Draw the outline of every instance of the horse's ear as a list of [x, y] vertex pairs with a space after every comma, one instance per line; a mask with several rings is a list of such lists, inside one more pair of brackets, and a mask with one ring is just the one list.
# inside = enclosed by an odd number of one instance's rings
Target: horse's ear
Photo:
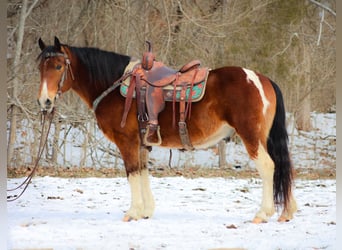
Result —
[[55, 36], [54, 41], [54, 45], [58, 52], [59, 51], [61, 50], [61, 44], [58, 38]]
[[45, 43], [43, 42], [41, 38], [39, 38], [38, 43], [41, 50], [43, 51], [46, 47]]

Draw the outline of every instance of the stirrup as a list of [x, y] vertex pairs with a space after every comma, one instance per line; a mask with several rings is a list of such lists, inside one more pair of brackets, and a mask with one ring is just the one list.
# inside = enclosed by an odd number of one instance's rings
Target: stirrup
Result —
[[158, 139], [158, 141], [154, 143], [155, 142], [150, 142], [147, 140], [150, 130], [150, 125], [147, 125], [145, 135], [144, 133], [143, 141], [144, 145], [149, 146], [157, 146], [161, 145], [162, 140], [161, 138], [160, 131], [160, 127], [161, 126], [157, 125], [156, 131]]

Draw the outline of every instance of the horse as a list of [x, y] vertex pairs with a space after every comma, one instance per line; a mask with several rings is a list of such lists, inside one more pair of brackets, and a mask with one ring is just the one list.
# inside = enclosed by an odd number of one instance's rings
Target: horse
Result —
[[[254, 71], [236, 66], [226, 66], [210, 70], [208, 74], [205, 93], [202, 100], [192, 104], [191, 119], [187, 121], [189, 137], [193, 145], [194, 150], [207, 148], [215, 145], [221, 140], [230, 136], [235, 132], [239, 135], [249, 156], [255, 163], [256, 168], [262, 180], [262, 198], [260, 208], [252, 219], [252, 223], [258, 223], [267, 222], [275, 213], [277, 207], [282, 209], [278, 221], [283, 222], [291, 220], [298, 209], [293, 194], [293, 168], [288, 147], [288, 136], [286, 128], [286, 122], [284, 102], [281, 91], [278, 85], [267, 77]], [[123, 75], [127, 66], [132, 60], [131, 56], [107, 51], [93, 47], [76, 47], [61, 43], [59, 39], [55, 36], [53, 45], [46, 45], [40, 37], [38, 43], [41, 51], [38, 57], [40, 74], [40, 83], [38, 97], [38, 102], [42, 112], [51, 113], [55, 107], [57, 98], [70, 89], [76, 92], [89, 108], [93, 109], [95, 100], [106, 92], [94, 111], [95, 116], [99, 127], [107, 139], [116, 144], [121, 154], [124, 164], [130, 189], [131, 199], [130, 207], [123, 216], [123, 221], [127, 221], [152, 218], [155, 208], [155, 201], [151, 190], [147, 163], [148, 149], [142, 146], [138, 128], [136, 100], [134, 99], [124, 127], [120, 126], [121, 119], [124, 109], [125, 99], [120, 93], [119, 88], [111, 88]], [[159, 113], [160, 133], [163, 139], [160, 146], [171, 149], [182, 149], [182, 144], [177, 129], [172, 126], [172, 102], [167, 102], [163, 111]]]

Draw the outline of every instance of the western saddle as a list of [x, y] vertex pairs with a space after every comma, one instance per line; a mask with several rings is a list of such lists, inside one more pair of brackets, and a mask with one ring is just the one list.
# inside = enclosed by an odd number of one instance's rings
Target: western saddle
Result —
[[[178, 123], [180, 139], [183, 145], [184, 149], [189, 150], [193, 149], [188, 133], [186, 122], [186, 117], [190, 118], [191, 110], [191, 103], [199, 100], [204, 96], [205, 86], [209, 70], [208, 68], [200, 68], [200, 60], [194, 60], [186, 64], [178, 70], [175, 70], [166, 66], [161, 62], [155, 60], [155, 56], [152, 52], [152, 47], [150, 42], [146, 41], [148, 45], [148, 51], [143, 53], [142, 61], [134, 65], [130, 72], [130, 78], [127, 84], [121, 84], [121, 93], [126, 97], [124, 111], [121, 123], [121, 127], [125, 126], [127, 116], [131, 106], [132, 100], [135, 96], [137, 103], [137, 116], [141, 140], [143, 146], [153, 146], [160, 145], [162, 141], [158, 119], [158, 115], [165, 108], [165, 101], [173, 101], [173, 125], [175, 128], [175, 103], [179, 101], [179, 119]], [[195, 88], [200, 94], [195, 97], [193, 93]]]

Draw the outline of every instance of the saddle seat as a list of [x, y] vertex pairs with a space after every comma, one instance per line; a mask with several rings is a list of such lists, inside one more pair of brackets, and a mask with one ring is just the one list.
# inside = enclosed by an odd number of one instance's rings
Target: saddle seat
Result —
[[[180, 78], [179, 82], [191, 82], [185, 78], [190, 78], [188, 77], [183, 77], [186, 76], [186, 72], [188, 72], [200, 66], [200, 64], [201, 64], [199, 60], [194, 60], [190, 62], [181, 67], [178, 71], [173, 69], [166, 66], [161, 62], [160, 61], [156, 61], [153, 63], [153, 67], [149, 70], [144, 72], [145, 79], [144, 80], [149, 84], [155, 87], [163, 87], [169, 85], [171, 85], [177, 78], [177, 76], [181, 76], [182, 80]], [[201, 79], [202, 76], [197, 77]]]

